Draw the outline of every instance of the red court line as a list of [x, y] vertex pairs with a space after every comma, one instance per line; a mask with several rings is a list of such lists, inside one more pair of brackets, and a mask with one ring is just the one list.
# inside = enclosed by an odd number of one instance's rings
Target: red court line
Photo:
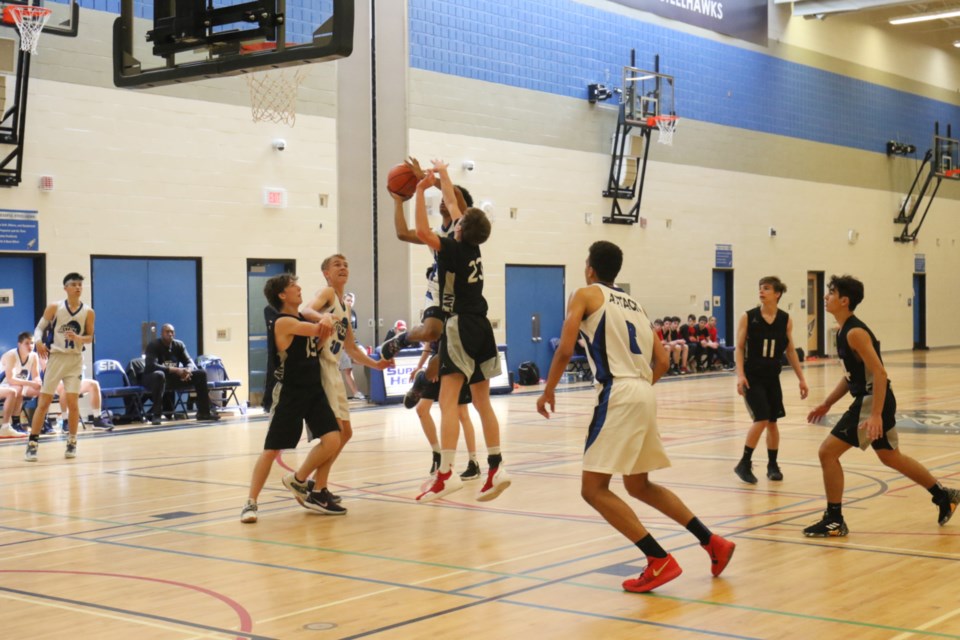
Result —
[[[6, 570], [0, 569], [0, 573], [56, 574], [65, 575], [81, 575], [118, 578], [159, 583], [192, 590], [212, 597], [228, 605], [237, 615], [240, 621], [240, 632], [251, 632], [253, 627], [252, 618], [247, 610], [232, 598], [200, 586], [158, 578], [111, 573], [99, 572], [54, 570], [32, 570], [26, 569], [22, 570], [12, 569]], [[238, 640], [245, 640], [244, 636], [238, 636]]]

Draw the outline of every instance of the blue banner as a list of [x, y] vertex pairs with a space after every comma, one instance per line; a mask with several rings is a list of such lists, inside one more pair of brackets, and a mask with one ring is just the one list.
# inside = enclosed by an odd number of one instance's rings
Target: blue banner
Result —
[[39, 251], [39, 241], [38, 210], [22, 210], [0, 209], [0, 251]]
[[611, 0], [616, 3], [743, 40], [766, 46], [768, 42], [768, 12], [766, 0]]

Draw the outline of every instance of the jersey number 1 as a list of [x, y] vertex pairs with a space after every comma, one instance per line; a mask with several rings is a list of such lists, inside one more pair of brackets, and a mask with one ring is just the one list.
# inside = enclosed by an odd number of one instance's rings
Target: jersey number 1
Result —
[[628, 321], [626, 322], [630, 346], [630, 351], [635, 354], [642, 355], [642, 352], [638, 343], [637, 342], [637, 334], [635, 325]]

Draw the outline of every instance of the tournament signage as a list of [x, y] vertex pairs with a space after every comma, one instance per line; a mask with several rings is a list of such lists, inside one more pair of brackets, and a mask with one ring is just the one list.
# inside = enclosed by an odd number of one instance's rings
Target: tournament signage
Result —
[[732, 244], [717, 244], [715, 251], [715, 268], [726, 268], [728, 269], [733, 267], [733, 251]]
[[921, 254], [917, 253], [919, 254], [915, 254], [915, 266], [914, 271], [917, 273], [925, 273], [925, 254]]
[[667, 18], [765, 46], [768, 41], [768, 10], [766, 0], [611, 0], [615, 3], [645, 11]]
[[38, 251], [38, 210], [22, 210], [0, 209], [0, 250], [13, 251]]

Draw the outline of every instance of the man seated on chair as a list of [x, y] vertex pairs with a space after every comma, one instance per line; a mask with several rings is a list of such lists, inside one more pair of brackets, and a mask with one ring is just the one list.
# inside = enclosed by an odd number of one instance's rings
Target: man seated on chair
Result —
[[151, 406], [150, 420], [153, 425], [160, 425], [163, 408], [164, 391], [194, 390], [196, 395], [197, 409], [197, 421], [216, 421], [220, 418], [211, 407], [206, 372], [198, 368], [189, 354], [184, 343], [175, 339], [175, 327], [171, 324], [164, 324], [161, 329], [161, 337], [152, 341], [147, 345], [145, 355], [145, 369], [141, 379], [141, 384], [147, 391], [152, 401]]
[[2, 422], [0, 426], [0, 437], [25, 437], [28, 429], [21, 426], [20, 419], [24, 399], [35, 398], [39, 396], [41, 383], [38, 357], [34, 349], [33, 333], [24, 331], [18, 335], [18, 346], [6, 352], [0, 358], [0, 368], [5, 374], [4, 379], [0, 385], [0, 397], [5, 397]]

